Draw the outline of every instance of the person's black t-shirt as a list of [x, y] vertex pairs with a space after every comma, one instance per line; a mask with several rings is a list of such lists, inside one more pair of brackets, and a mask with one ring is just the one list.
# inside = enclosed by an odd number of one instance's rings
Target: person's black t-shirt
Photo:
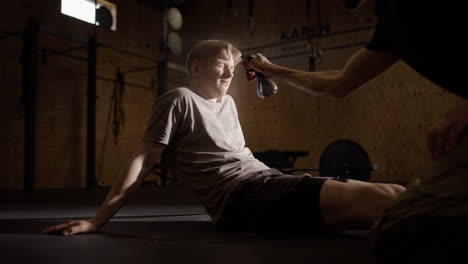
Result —
[[409, 65], [424, 76], [443, 88], [468, 99], [468, 86], [466, 82], [468, 74], [465, 64], [467, 60], [467, 37], [466, 20], [468, 16], [464, 14], [463, 1], [447, 0], [376, 0], [375, 12], [379, 20], [374, 35], [366, 48], [376, 51], [394, 53]]

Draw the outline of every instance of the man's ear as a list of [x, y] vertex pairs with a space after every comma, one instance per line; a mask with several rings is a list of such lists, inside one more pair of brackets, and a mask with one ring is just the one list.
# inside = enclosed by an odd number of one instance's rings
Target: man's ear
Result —
[[193, 76], [199, 76], [200, 72], [200, 61], [198, 60], [193, 60], [192, 63], [191, 67], [192, 75]]

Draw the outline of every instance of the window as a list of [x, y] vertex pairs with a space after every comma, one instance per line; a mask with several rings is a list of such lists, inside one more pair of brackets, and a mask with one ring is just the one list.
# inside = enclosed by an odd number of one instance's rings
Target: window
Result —
[[95, 0], [61, 0], [61, 13], [89, 23], [115, 31], [117, 22], [117, 6], [113, 3], [103, 0], [97, 0], [95, 5]]

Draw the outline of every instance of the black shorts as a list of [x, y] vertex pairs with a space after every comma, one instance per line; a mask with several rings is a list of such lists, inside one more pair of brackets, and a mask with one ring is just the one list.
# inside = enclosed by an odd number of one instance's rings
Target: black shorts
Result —
[[217, 229], [225, 231], [270, 232], [305, 233], [321, 233], [326, 231], [320, 212], [320, 191], [323, 184], [329, 178], [319, 177], [315, 177], [308, 174], [300, 175], [287, 175], [282, 173], [275, 169], [268, 169], [253, 173], [234, 190], [230, 195], [226, 203], [221, 216], [217, 223]]

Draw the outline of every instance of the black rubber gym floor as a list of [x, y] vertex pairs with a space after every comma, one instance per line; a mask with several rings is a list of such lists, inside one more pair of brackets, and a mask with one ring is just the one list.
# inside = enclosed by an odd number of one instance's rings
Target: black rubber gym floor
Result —
[[4, 191], [0, 193], [0, 263], [125, 263], [129, 264], [140, 263], [261, 263], [374, 263], [370, 256], [366, 232], [349, 232], [341, 234], [316, 236], [275, 234], [263, 235], [251, 233], [220, 232], [215, 229], [204, 209], [190, 193], [177, 185], [168, 185], [165, 189], [146, 186], [137, 191], [126, 206], [98, 233], [66, 237], [57, 235], [42, 235], [38, 233], [46, 227], [71, 220], [93, 217], [108, 190], [42, 190], [29, 194], [22, 192]]

